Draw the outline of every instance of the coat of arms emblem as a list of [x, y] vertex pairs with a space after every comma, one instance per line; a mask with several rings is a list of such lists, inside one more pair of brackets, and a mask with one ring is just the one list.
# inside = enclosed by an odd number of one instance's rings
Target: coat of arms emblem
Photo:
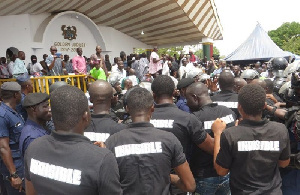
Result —
[[64, 36], [64, 40], [65, 39], [71, 40], [76, 39], [77, 34], [76, 33], [77, 31], [75, 26], [70, 27], [72, 26], [70, 26], [66, 27], [66, 25], [62, 25], [61, 30], [63, 31], [62, 35]]

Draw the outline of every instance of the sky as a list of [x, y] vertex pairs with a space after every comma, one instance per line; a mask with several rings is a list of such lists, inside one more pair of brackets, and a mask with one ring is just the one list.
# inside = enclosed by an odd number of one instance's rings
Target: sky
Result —
[[214, 41], [214, 45], [219, 49], [221, 55], [227, 56], [240, 46], [247, 39], [254, 29], [258, 21], [260, 23], [263, 29], [267, 32], [271, 30], [275, 30], [279, 27], [286, 22], [291, 22], [295, 21], [300, 23], [300, 0], [214, 0], [216, 5], [221, 24], [223, 28], [223, 40], [218, 41]]

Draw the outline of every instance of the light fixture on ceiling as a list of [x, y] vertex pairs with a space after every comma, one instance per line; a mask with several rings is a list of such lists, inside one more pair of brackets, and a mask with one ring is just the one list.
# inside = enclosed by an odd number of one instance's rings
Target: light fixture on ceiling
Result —
[[142, 29], [141, 35], [144, 35], [144, 33]]

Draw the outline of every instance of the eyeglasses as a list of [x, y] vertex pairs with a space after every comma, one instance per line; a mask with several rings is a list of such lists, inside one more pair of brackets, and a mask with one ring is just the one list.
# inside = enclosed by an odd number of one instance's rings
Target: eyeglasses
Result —
[[51, 51], [57, 51], [57, 49], [53, 50]]

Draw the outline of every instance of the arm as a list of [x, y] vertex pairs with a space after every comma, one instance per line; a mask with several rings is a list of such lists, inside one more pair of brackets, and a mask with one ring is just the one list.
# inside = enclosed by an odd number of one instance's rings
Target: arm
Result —
[[285, 128], [287, 127], [284, 127], [285, 131], [285, 135], [283, 135], [281, 136], [285, 138], [283, 139], [285, 144], [285, 146], [282, 151], [282, 152], [279, 158], [278, 165], [280, 167], [284, 168], [288, 166], [290, 162], [291, 151], [290, 140], [289, 136], [288, 129]]
[[214, 140], [208, 133], [207, 136], [205, 140], [200, 144], [198, 144], [198, 147], [204, 151], [212, 155], [214, 154]]
[[33, 185], [32, 182], [26, 179], [25, 178], [25, 183], [26, 195], [36, 195], [36, 193]]
[[[9, 145], [9, 138], [7, 137], [1, 137], [0, 140], [0, 156], [9, 172], [11, 174], [16, 172], [16, 168], [13, 162], [12, 155]], [[22, 182], [21, 178], [14, 178], [12, 177], [10, 182], [11, 182], [12, 187], [16, 188], [14, 189], [19, 189], [20, 192], [22, 189]]]
[[76, 59], [73, 58], [72, 60], [72, 64], [74, 72], [75, 73], [79, 73], [79, 71], [77, 69], [77, 63]]
[[39, 71], [44, 72], [42, 73], [46, 75], [47, 73], [47, 72], [44, 68], [40, 63], [37, 64]]
[[105, 62], [106, 61], [102, 58], [104, 57], [101, 57], [101, 61], [102, 67], [101, 67], [104, 71], [107, 78], [109, 76], [108, 72]]
[[186, 192], [194, 192], [196, 187], [195, 181], [191, 171], [188, 163], [185, 161], [184, 163], [174, 168], [177, 175], [172, 174], [170, 175], [171, 181], [171, 183], [175, 185], [180, 189]]
[[290, 162], [290, 159], [286, 159], [288, 160], [279, 160], [278, 163], [279, 167], [284, 168], [288, 166]]
[[56, 56], [53, 56], [54, 59], [53, 60], [49, 66], [48, 65], [50, 71], [51, 70], [52, 70], [55, 64]]
[[229, 169], [226, 169], [222, 167], [216, 163], [216, 159], [220, 149], [220, 139], [222, 131], [226, 128], [226, 123], [220, 119], [219, 118], [213, 123], [212, 127], [213, 133], [214, 131], [214, 159], [213, 157], [214, 166], [218, 175], [223, 176], [224, 176], [229, 173]]
[[[286, 110], [279, 108], [276, 109], [275, 112], [273, 110], [274, 108], [273, 106], [267, 105], [266, 105], [265, 109], [271, 113], [274, 114], [274, 116], [275, 116], [283, 120], [285, 119], [284, 117], [287, 112]], [[273, 111], [275, 113], [272, 113], [272, 111]]]
[[[118, 166], [116, 159], [113, 153], [109, 152], [104, 158], [100, 167], [97, 180], [98, 195], [121, 195], [122, 191], [120, 182], [120, 178]], [[103, 149], [101, 150], [105, 150], [107, 149]]]
[[42, 71], [45, 76], [47, 73], [48, 72], [44, 69], [40, 70]]
[[192, 113], [190, 122], [188, 126], [189, 128], [191, 138], [196, 145], [202, 150], [208, 153], [209, 154], [213, 155], [214, 147], [214, 140], [204, 129], [200, 118], [198, 118], [194, 115]]
[[9, 145], [9, 138], [7, 137], [1, 137], [0, 140], [0, 156], [9, 172], [12, 173], [16, 172], [16, 169], [13, 163], [13, 161], [11, 151]]

